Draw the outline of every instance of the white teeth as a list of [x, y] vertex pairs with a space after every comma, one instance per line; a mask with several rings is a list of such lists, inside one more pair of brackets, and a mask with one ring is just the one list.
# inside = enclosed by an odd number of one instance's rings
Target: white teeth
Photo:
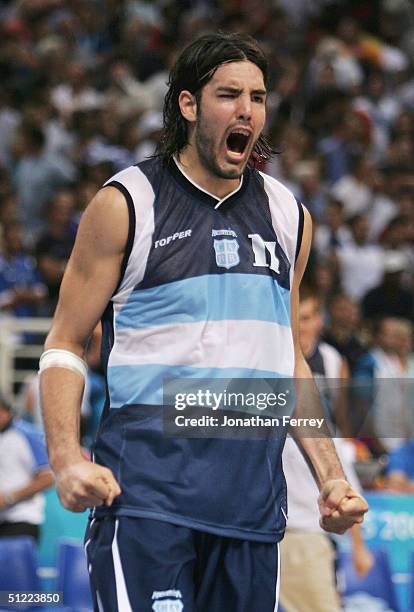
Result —
[[248, 137], [250, 136], [250, 133], [251, 132], [239, 129], [237, 130], [235, 130], [231, 133], [236, 134], [240, 134], [245, 136]]

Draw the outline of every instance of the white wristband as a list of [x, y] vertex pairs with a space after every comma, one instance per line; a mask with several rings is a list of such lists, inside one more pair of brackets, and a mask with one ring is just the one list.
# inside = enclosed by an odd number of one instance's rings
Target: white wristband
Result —
[[70, 351], [63, 349], [49, 349], [41, 355], [39, 363], [39, 372], [41, 373], [46, 369], [52, 367], [59, 367], [69, 369], [78, 373], [84, 378], [86, 378], [87, 372], [87, 365], [85, 361], [75, 354]]

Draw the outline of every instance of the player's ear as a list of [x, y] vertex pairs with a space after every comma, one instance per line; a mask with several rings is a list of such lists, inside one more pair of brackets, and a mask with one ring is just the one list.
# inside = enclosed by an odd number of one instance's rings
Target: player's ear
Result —
[[187, 90], [182, 90], [179, 96], [178, 101], [182, 116], [189, 122], [192, 123], [196, 121], [197, 115], [197, 104], [196, 97]]

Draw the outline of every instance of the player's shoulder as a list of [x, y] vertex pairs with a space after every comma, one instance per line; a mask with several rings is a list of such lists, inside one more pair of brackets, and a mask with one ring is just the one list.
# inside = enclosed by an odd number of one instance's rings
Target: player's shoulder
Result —
[[140, 208], [147, 206], [151, 207], [155, 199], [155, 196], [158, 191], [160, 182], [164, 167], [163, 160], [159, 157], [153, 157], [126, 168], [113, 175], [104, 183], [104, 187], [114, 187], [123, 193], [131, 209], [137, 206]]
[[127, 167], [119, 171], [110, 177], [104, 184], [105, 187], [114, 183], [128, 184], [132, 182], [137, 183], [144, 183], [150, 180], [151, 175], [159, 171], [163, 161], [158, 157], [153, 157], [136, 164]]
[[279, 200], [285, 201], [291, 204], [296, 203], [294, 204], [299, 205], [299, 200], [291, 190], [285, 185], [280, 181], [274, 177], [264, 172], [256, 170], [257, 174], [263, 182], [263, 185], [266, 191], [271, 195], [273, 195]]

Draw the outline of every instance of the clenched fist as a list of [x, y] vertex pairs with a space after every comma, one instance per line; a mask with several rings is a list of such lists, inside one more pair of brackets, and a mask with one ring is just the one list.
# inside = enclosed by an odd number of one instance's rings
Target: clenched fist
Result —
[[85, 459], [79, 461], [69, 466], [65, 467], [56, 473], [56, 487], [62, 505], [67, 509], [74, 512], [83, 512], [86, 508], [91, 507], [104, 505], [111, 506], [115, 497], [117, 497], [121, 492], [120, 486], [109, 469]]
[[346, 480], [338, 479], [328, 480], [322, 487], [319, 496], [318, 502], [320, 513], [320, 525], [326, 531], [339, 534], [343, 534], [348, 529], [355, 524], [362, 523], [365, 514], [368, 510], [368, 505], [365, 499], [361, 495], [354, 491]]

